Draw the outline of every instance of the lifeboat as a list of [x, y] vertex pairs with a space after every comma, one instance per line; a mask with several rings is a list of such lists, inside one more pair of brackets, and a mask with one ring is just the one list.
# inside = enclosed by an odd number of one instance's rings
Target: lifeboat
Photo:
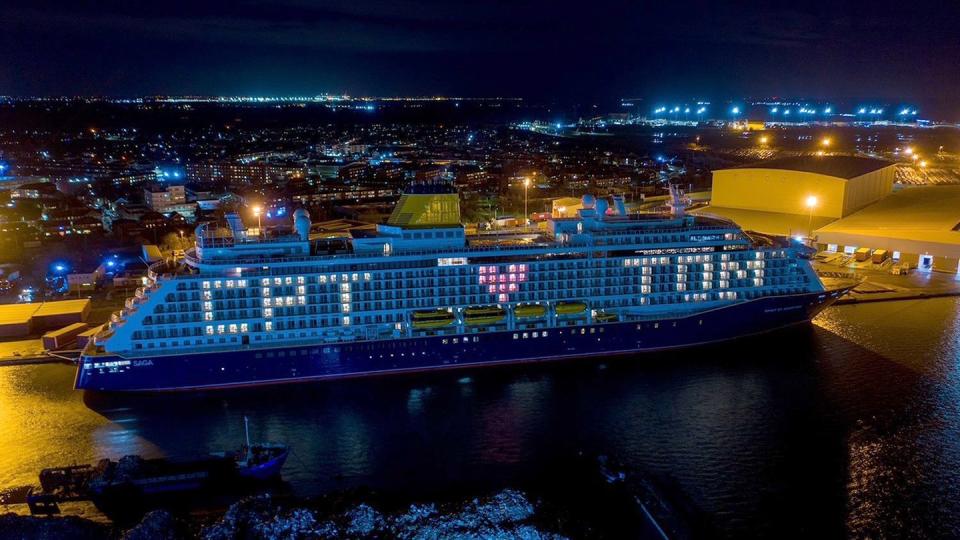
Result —
[[559, 315], [572, 315], [581, 313], [585, 311], [587, 307], [584, 302], [576, 301], [572, 301], [570, 302], [559, 302], [556, 306], [556, 313]]
[[479, 306], [477, 307], [469, 307], [464, 310], [464, 322], [469, 325], [486, 325], [498, 323], [504, 319], [506, 315], [506, 310], [497, 306]]
[[617, 322], [619, 319], [619, 315], [612, 313], [599, 312], [594, 317], [594, 321], [602, 323]]
[[544, 316], [546, 312], [544, 305], [534, 304], [523, 304], [516, 307], [514, 312], [517, 318], [536, 318]]
[[451, 324], [455, 321], [455, 317], [452, 313], [445, 310], [431, 310], [427, 311], [414, 311], [412, 324], [414, 328], [418, 329], [439, 328], [447, 326]]

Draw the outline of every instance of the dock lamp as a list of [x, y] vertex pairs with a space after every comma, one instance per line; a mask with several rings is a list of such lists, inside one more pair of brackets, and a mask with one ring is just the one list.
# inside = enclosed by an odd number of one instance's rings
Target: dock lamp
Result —
[[814, 209], [818, 204], [818, 199], [815, 195], [811, 195], [806, 198], [805, 204], [808, 210], [808, 235], [812, 240], [812, 214]]
[[262, 235], [262, 229], [261, 220], [262, 208], [259, 206], [255, 206], [252, 210], [254, 214], [257, 217], [258, 221], [258, 235]]
[[523, 179], [524, 193], [524, 224], [527, 225], [528, 223], [528, 189], [531, 184], [531, 181], [529, 177]]

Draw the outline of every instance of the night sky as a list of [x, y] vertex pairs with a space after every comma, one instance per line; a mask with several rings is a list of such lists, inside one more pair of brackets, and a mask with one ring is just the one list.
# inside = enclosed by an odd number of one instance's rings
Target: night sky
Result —
[[357, 95], [461, 95], [594, 100], [638, 96], [654, 98], [787, 96], [809, 98], [871, 98], [914, 102], [948, 110], [960, 105], [960, 4], [946, 0], [927, 6], [919, 2], [827, 2], [811, 7], [798, 2], [587, 2], [354, 0], [312, 1], [201, 0], [148, 2], [36, 0], [2, 4], [0, 95], [268, 94], [311, 95], [327, 92]]

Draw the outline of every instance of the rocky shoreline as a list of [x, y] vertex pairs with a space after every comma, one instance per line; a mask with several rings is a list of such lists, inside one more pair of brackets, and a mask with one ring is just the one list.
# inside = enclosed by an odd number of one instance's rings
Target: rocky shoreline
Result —
[[125, 530], [77, 517], [36, 517], [11, 514], [0, 515], [0, 538], [47, 539], [75, 538], [80, 539], [168, 540], [287, 539], [311, 538], [320, 539], [348, 538], [357, 539], [399, 538], [404, 539], [481, 538], [540, 540], [559, 540], [567, 537], [553, 527], [548, 527], [540, 514], [540, 508], [525, 492], [507, 489], [486, 497], [442, 504], [430, 503], [412, 504], [401, 510], [381, 510], [365, 502], [346, 505], [346, 499], [288, 502], [265, 495], [246, 498], [231, 505], [221, 517], [209, 523], [179, 518], [164, 510], [156, 510], [146, 514], [138, 524]]

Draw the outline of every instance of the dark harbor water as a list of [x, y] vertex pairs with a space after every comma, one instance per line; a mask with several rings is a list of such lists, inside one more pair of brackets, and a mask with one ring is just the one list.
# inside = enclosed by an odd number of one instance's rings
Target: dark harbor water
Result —
[[442, 373], [424, 376], [299, 385], [238, 392], [152, 398], [86, 399], [71, 389], [73, 370], [60, 365], [0, 368], [0, 488], [35, 482], [39, 468], [131, 454], [187, 456], [234, 447], [243, 438], [243, 415], [248, 415], [255, 438], [288, 441], [296, 451], [284, 472], [296, 494], [311, 495], [334, 489], [362, 486], [425, 497], [550, 484], [564, 478], [563, 460], [581, 450], [612, 455], [629, 467], [670, 478], [708, 518], [712, 528], [723, 537], [960, 537], [960, 302], [956, 298], [835, 307], [822, 314], [813, 326], [697, 350], [629, 358]]

